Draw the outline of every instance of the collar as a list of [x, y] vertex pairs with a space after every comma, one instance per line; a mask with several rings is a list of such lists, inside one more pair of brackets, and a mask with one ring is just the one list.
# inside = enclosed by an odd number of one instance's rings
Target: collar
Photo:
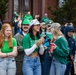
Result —
[[25, 33], [22, 31], [20, 31], [20, 33], [23, 37], [24, 36], [28, 33]]
[[28, 33], [26, 33], [22, 32], [24, 36]]
[[62, 37], [64, 36], [58, 36], [57, 39], [61, 38]]

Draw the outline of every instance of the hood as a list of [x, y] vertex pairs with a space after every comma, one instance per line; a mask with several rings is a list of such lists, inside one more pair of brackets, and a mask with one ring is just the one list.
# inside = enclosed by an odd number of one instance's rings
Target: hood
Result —
[[69, 25], [65, 28], [65, 37], [68, 37], [68, 32], [71, 32], [69, 31], [74, 32], [74, 27]]

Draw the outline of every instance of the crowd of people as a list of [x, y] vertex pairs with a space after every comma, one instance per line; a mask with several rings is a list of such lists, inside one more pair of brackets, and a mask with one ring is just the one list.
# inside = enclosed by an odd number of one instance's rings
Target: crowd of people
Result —
[[[15, 16], [13, 21], [14, 27], [14, 33], [12, 33], [12, 28], [10, 24], [6, 23], [2, 24], [2, 26], [0, 32], [0, 66], [0, 75], [16, 75], [19, 70], [21, 73], [21, 75], [62, 75], [74, 75], [74, 61], [75, 57], [76, 43], [76, 33], [74, 27], [72, 23], [64, 23], [66, 24], [62, 26], [60, 23], [54, 22], [51, 20], [49, 18], [47, 13], [45, 13], [44, 17], [40, 18], [40, 15], [36, 15], [33, 17], [30, 12], [29, 10], [27, 13], [27, 15], [26, 13], [22, 19], [21, 19], [19, 15], [15, 13], [14, 14]], [[51, 45], [52, 44], [54, 45]], [[19, 67], [20, 66], [22, 67]]]

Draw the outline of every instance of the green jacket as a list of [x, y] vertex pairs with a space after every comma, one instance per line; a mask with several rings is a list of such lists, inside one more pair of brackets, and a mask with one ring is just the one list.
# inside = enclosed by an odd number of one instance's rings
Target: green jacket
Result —
[[68, 45], [66, 40], [62, 37], [58, 38], [55, 42], [56, 46], [57, 46], [55, 50], [53, 51], [52, 56], [58, 61], [63, 64], [67, 64], [67, 57], [69, 53]]
[[41, 22], [45, 22], [47, 25], [49, 22], [49, 18], [47, 17], [43, 17], [41, 20]]
[[33, 19], [32, 15], [30, 15], [26, 14], [25, 16], [24, 14], [23, 20], [26, 19], [31, 20], [29, 21], [33, 20]]

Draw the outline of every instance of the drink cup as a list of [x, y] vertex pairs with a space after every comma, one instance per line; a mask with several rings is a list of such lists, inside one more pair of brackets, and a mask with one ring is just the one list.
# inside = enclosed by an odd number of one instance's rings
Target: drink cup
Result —
[[50, 45], [50, 51], [52, 54], [53, 50], [53, 46], [55, 46], [54, 42], [53, 44], [52, 42]]

